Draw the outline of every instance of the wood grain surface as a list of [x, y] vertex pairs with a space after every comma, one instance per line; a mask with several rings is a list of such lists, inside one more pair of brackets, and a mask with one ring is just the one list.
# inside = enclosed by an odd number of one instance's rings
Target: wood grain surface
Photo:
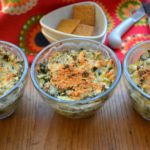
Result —
[[126, 87], [124, 83], [124, 79], [123, 77], [115, 92], [112, 98], [105, 104], [103, 108], [99, 110], [95, 116], [85, 119], [74, 120], [66, 118], [57, 114], [44, 102], [42, 100], [33, 86], [29, 74], [28, 75], [28, 80], [25, 92], [23, 97], [18, 108], [14, 114], [10, 117], [6, 119], [0, 121], [0, 150], [150, 150], [150, 122], [143, 119], [133, 110], [131, 104], [130, 99], [127, 93]]

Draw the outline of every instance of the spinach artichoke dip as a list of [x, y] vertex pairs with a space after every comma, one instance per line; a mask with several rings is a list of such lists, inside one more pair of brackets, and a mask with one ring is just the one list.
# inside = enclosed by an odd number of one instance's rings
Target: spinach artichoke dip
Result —
[[103, 92], [109, 88], [115, 79], [115, 66], [113, 60], [107, 56], [104, 56], [101, 51], [97, 50], [86, 50], [81, 48], [80, 50], [67, 50], [67, 49], [60, 51], [53, 51], [48, 58], [39, 63], [37, 70], [37, 76], [40, 87], [50, 95], [64, 100], [80, 100], [95, 96]]
[[150, 95], [150, 50], [148, 50], [143, 54], [142, 54], [138, 60], [134, 63], [129, 66], [129, 71], [132, 79], [138, 87], [139, 87], [146, 93]]
[[4, 95], [4, 94], [12, 88], [13, 88], [13, 87], [19, 80], [20, 79], [23, 72], [23, 60], [20, 60], [20, 58], [14, 54], [14, 53], [10, 51], [8, 46], [0, 45], [0, 96]]

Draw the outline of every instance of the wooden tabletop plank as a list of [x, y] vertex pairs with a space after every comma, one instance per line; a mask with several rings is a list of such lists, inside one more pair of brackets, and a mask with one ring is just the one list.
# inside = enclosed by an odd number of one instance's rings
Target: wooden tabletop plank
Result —
[[105, 104], [103, 108], [98, 111], [95, 115], [89, 118], [85, 119], [81, 119], [75, 120], [66, 118], [57, 114], [44, 102], [42, 100], [33, 86], [30, 77], [28, 73], [28, 79], [27, 84], [24, 95], [21, 100], [19, 106], [14, 114], [10, 117], [6, 119], [0, 121], [0, 150], [150, 150], [150, 122], [143, 119], [133, 110], [127, 91], [123, 78], [118, 86], [115, 91], [111, 99]]

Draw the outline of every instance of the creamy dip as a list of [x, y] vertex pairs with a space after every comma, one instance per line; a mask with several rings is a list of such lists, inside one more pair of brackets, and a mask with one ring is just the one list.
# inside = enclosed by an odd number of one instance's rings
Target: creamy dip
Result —
[[16, 55], [11, 51], [10, 50], [8, 46], [0, 45], [0, 96], [1, 96], [13, 88], [13, 87], [19, 80], [20, 79], [23, 72], [23, 60], [22, 60]]
[[138, 87], [139, 87], [146, 93], [150, 95], [150, 50], [148, 50], [143, 54], [142, 54], [138, 60], [134, 63], [129, 66], [129, 71], [132, 79]]
[[91, 97], [93, 97], [103, 92], [109, 88], [113, 82], [116, 76], [114, 64], [113, 60], [107, 56], [104, 56], [100, 51], [96, 50], [86, 50], [82, 49], [78, 50], [69, 50], [65, 49], [67, 50], [57, 51], [53, 51], [47, 60], [42, 61], [38, 66], [38, 72], [37, 76], [40, 87], [49, 94], [55, 97], [65, 100], [79, 100]]

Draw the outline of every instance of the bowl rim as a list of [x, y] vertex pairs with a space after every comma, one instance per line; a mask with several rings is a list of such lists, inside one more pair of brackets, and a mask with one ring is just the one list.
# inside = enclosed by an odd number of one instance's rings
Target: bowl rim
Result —
[[[52, 35], [51, 35], [48, 33], [46, 33], [44, 28], [41, 28], [41, 30], [42, 34], [46, 37], [44, 38], [47, 38], [48, 41], [48, 38], [52, 40], [53, 40], [53, 42], [58, 42], [59, 40], [53, 38]], [[103, 45], [106, 39], [107, 34], [105, 33], [103, 37], [101, 37], [101, 41], [100, 41]], [[99, 40], [97, 39], [91, 39], [97, 41]], [[83, 38], [86, 39], [90, 39], [88, 38]], [[66, 39], [68, 38], [63, 38]], [[63, 39], [62, 38], [62, 40], [63, 40]], [[54, 41], [54, 40], [55, 40], [56, 41]], [[50, 43], [51, 43], [51, 42], [50, 41]]]
[[[89, 1], [85, 1], [87, 2], [79, 2], [72, 4], [61, 7], [50, 12], [45, 15], [41, 18], [39, 22], [40, 22], [41, 26], [42, 26], [48, 30], [49, 30], [54, 33], [57, 34], [59, 34], [63, 36], [68, 36], [69, 38], [69, 36], [73, 38], [88, 38], [92, 39], [99, 38], [103, 36], [104, 36], [104, 35], [107, 31], [107, 24], [108, 26], [107, 18], [105, 14], [103, 9], [95, 2]], [[99, 13], [100, 11], [103, 17], [104, 23], [104, 28], [101, 34], [93, 36], [84, 36], [72, 34], [62, 32], [48, 26], [43, 23], [44, 18], [48, 16], [49, 14], [58, 10], [59, 9], [64, 8], [70, 6], [77, 5], [80, 4], [92, 4], [96, 6], [99, 10]]]
[[135, 49], [142, 45], [149, 43], [150, 45], [150, 40], [146, 40], [148, 41], [140, 42], [140, 43], [136, 45], [131, 48], [130, 49], [127, 53], [125, 57], [123, 62], [124, 74], [127, 80], [131, 85], [132, 86], [140, 93], [149, 100], [150, 100], [150, 95], [149, 95], [146, 93], [134, 83], [130, 76], [130, 73], [128, 72], [127, 65], [129, 56], [133, 53]]
[[45, 31], [42, 27], [41, 29], [41, 33], [45, 36], [46, 40], [48, 38], [52, 40], [54, 42], [60, 41], [55, 38], [51, 36], [47, 33]]
[[24, 70], [19, 81], [9, 90], [1, 96], [0, 95], [0, 100], [1, 100], [10, 94], [17, 89], [22, 82], [25, 78], [27, 74], [28, 70], [28, 62], [27, 58], [25, 54], [21, 49], [22, 48], [20, 48], [16, 45], [12, 43], [6, 41], [0, 40], [0, 44], [4, 44], [14, 48], [18, 51], [19, 51], [19, 52], [21, 55], [23, 59], [24, 63]]
[[[30, 73], [33, 84], [37, 90], [49, 99], [50, 99], [56, 102], [68, 104], [83, 104], [92, 102], [97, 100], [110, 93], [117, 85], [120, 80], [122, 71], [121, 64], [118, 58], [114, 52], [108, 47], [103, 44], [96, 41], [91, 40], [82, 38], [68, 38], [70, 39], [65, 39], [58, 42], [57, 42], [50, 44], [43, 49], [43, 50], [38, 53], [33, 62], [31, 68]], [[39, 87], [39, 85], [35, 79], [35, 73], [34, 71], [36, 63], [40, 56], [48, 49], [53, 46], [59, 44], [57, 43], [66, 42], [70, 42], [75, 40], [76, 41], [82, 40], [81, 41], [93, 42], [92, 43], [102, 46], [100, 47], [103, 47], [109, 51], [114, 58], [116, 62], [117, 67], [118, 69], [115, 81], [112, 84], [109, 89], [108, 89], [102, 93], [97, 95], [98, 96], [96, 96], [89, 98], [77, 101], [75, 100], [63, 100], [52, 96], [47, 93]]]

